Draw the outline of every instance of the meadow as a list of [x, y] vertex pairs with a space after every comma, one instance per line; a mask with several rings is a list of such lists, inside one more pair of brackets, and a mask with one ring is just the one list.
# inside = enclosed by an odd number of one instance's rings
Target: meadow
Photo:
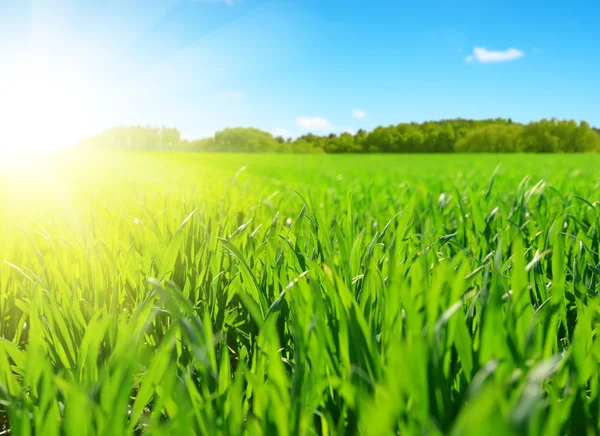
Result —
[[65, 152], [48, 155], [0, 158], [0, 435], [226, 434], [277, 435], [385, 434], [597, 434], [600, 430], [599, 362], [600, 196], [600, 155], [301, 155], [122, 152], [86, 153]]

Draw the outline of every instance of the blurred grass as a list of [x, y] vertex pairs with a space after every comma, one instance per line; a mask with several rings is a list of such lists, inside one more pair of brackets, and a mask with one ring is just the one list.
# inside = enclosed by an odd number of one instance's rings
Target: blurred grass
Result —
[[63, 154], [33, 157], [2, 157], [0, 168], [0, 425], [13, 434], [391, 434], [596, 434], [599, 430], [598, 364], [600, 351], [596, 330], [598, 325], [599, 219], [598, 155], [430, 155], [342, 156], [145, 153]]

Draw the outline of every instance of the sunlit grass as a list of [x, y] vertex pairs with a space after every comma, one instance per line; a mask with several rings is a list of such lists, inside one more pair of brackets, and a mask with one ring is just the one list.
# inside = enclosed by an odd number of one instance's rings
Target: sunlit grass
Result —
[[48, 157], [15, 157], [0, 162], [0, 385], [0, 430], [18, 434], [302, 434], [583, 434], [599, 432], [598, 360], [598, 277], [600, 266], [598, 157], [594, 155], [564, 156], [290, 156], [124, 153], [102, 154], [59, 153]]

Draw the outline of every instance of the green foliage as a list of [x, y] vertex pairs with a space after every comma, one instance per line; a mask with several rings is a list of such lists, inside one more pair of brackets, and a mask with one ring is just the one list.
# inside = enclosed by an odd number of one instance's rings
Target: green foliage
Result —
[[2, 161], [0, 178], [0, 432], [53, 435], [132, 434], [374, 434], [596, 434], [600, 431], [598, 369], [600, 358], [599, 254], [598, 155], [542, 156], [312, 156], [109, 152], [59, 154], [51, 161]]
[[149, 150], [171, 150], [179, 147], [182, 141], [180, 133], [177, 129], [164, 127], [159, 128], [135, 126], [129, 127], [116, 127], [103, 131], [100, 135], [86, 139], [79, 144], [79, 148], [98, 149]]
[[[169, 150], [204, 152], [263, 152], [296, 153], [436, 153], [469, 152], [503, 153], [516, 152], [541, 153], [564, 152], [600, 152], [600, 135], [585, 122], [550, 120], [543, 120], [525, 125], [514, 123], [509, 119], [494, 119], [477, 121], [457, 119], [434, 122], [403, 124], [375, 128], [370, 134], [361, 129], [354, 135], [346, 133], [321, 136], [306, 134], [292, 141], [252, 128], [230, 128], [217, 132], [214, 137], [191, 141], [177, 141], [179, 134], [173, 129], [148, 129], [148, 134], [143, 134], [144, 129], [138, 127], [112, 129], [96, 137], [85, 141], [81, 145], [86, 148], [105, 147], [130, 149]], [[166, 132], [170, 132], [168, 140], [164, 139]]]
[[230, 128], [217, 132], [214, 137], [214, 144], [215, 150], [220, 151], [255, 152], [263, 152], [278, 151], [280, 145], [271, 134], [262, 131], [258, 129], [250, 128]]
[[[500, 125], [502, 124], [492, 124], [473, 129], [465, 136], [457, 142], [455, 148], [457, 152], [485, 152], [492, 153], [505, 152], [509, 153], [526, 150], [521, 148], [521, 137], [525, 136], [524, 132], [527, 128], [518, 124]], [[536, 151], [541, 144], [534, 143], [532, 148], [525, 149], [532, 152]]]
[[519, 139], [518, 147], [519, 151], [532, 152], [575, 152], [600, 151], [600, 135], [593, 131], [587, 123], [581, 122], [579, 125], [573, 121], [543, 120], [538, 123], [532, 123], [525, 127], [523, 133]]

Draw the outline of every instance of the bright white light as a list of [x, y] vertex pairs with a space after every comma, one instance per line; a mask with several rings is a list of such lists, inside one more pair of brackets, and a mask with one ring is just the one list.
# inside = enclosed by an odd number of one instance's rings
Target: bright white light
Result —
[[4, 77], [0, 86], [0, 123], [2, 130], [0, 137], [0, 151], [45, 151], [66, 148], [82, 137], [83, 132], [88, 131], [88, 124], [91, 118], [86, 114], [85, 103], [76, 91], [76, 83], [60, 65], [53, 65], [46, 62], [39, 64], [29, 60], [13, 68], [12, 74]]

